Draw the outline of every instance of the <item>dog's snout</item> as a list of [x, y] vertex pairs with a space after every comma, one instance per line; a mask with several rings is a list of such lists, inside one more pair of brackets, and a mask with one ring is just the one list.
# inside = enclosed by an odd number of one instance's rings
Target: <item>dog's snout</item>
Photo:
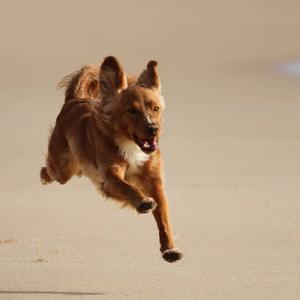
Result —
[[154, 124], [150, 124], [152, 125], [149, 125], [147, 129], [147, 133], [154, 136], [154, 134], [155, 136], [157, 132], [159, 127], [157, 126], [159, 125]]

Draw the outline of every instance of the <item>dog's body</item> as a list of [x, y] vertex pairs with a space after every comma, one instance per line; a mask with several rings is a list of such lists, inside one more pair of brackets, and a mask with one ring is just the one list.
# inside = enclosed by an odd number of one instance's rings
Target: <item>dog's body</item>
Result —
[[62, 184], [66, 183], [73, 175], [86, 175], [104, 195], [118, 201], [124, 205], [131, 205], [140, 213], [146, 213], [152, 211], [158, 226], [160, 237], [161, 251], [165, 259], [170, 262], [178, 260], [182, 257], [182, 253], [175, 248], [169, 217], [167, 200], [163, 189], [161, 157], [158, 147], [158, 141], [161, 130], [162, 112], [164, 104], [160, 91], [160, 83], [158, 75], [156, 62], [151, 61], [138, 79], [127, 75], [118, 61], [113, 57], [107, 57], [102, 64], [100, 70], [91, 66], [84, 67], [79, 71], [64, 78], [61, 85], [66, 86], [65, 103], [57, 118], [55, 127], [52, 132], [49, 142], [46, 166], [41, 169], [41, 179], [44, 184], [50, 183], [55, 180]]

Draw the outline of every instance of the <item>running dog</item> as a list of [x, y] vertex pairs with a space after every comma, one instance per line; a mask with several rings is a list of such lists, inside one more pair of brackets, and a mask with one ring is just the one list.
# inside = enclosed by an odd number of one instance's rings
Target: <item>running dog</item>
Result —
[[59, 85], [66, 88], [65, 102], [56, 120], [56, 124], [50, 136], [46, 161], [46, 166], [42, 167], [40, 173], [40, 178], [43, 184], [48, 184], [54, 181], [64, 184], [74, 175], [83, 175], [87, 177], [93, 182], [97, 189], [107, 197], [115, 200], [125, 206], [130, 206], [142, 214], [152, 212], [159, 228], [160, 248], [163, 258], [170, 263], [180, 260], [183, 254], [175, 246], [171, 227], [167, 200], [163, 185], [161, 156], [158, 146], [162, 123], [162, 113], [165, 105], [161, 92], [161, 86], [156, 61], [150, 61], [140, 76], [136, 78], [126, 74], [120, 63], [113, 55], [105, 58], [100, 68], [92, 66], [86, 66], [76, 72], [65, 77]]

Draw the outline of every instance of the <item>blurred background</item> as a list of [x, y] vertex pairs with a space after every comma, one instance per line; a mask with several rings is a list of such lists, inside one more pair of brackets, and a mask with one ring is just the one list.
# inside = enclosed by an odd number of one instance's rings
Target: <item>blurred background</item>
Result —
[[[298, 299], [300, 291], [300, 217], [299, 189], [300, 167], [299, 85], [300, 81], [300, 1], [253, 0], [249, 1], [110, 1], [3, 1], [0, 13], [1, 119], [0, 167], [0, 299], [88, 298], [115, 299], [276, 299]], [[117, 206], [98, 195], [88, 180], [75, 178], [63, 187], [55, 184], [45, 187], [40, 185], [38, 174], [46, 153], [48, 133], [63, 103], [63, 92], [55, 89], [61, 77], [87, 64], [99, 64], [109, 54], [119, 58], [129, 73], [139, 74], [151, 58], [158, 61], [166, 105], [164, 133], [162, 147], [165, 163], [166, 187], [169, 197], [172, 222], [178, 245], [185, 254], [184, 260], [176, 265], [168, 265], [160, 257], [156, 226], [151, 216], [138, 216], [129, 210], [119, 210]]]

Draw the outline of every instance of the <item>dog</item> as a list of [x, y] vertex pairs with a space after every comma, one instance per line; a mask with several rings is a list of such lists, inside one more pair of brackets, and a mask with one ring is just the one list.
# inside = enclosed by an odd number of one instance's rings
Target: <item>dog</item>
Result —
[[139, 213], [143, 214], [152, 212], [159, 230], [160, 250], [164, 259], [169, 262], [179, 261], [183, 256], [182, 252], [175, 247], [171, 226], [167, 198], [164, 190], [162, 174], [162, 159], [158, 145], [162, 127], [162, 115], [165, 104], [161, 92], [161, 85], [156, 61], [149, 61], [146, 68], [139, 77], [126, 74], [122, 65], [115, 57], [110, 56], [105, 58], [99, 69], [94, 66], [85, 66], [78, 71], [63, 78], [58, 87], [65, 87], [65, 102], [56, 120], [56, 124], [50, 135], [46, 162], [46, 166], [42, 167], [40, 173], [40, 178], [43, 184], [48, 184], [54, 181], [64, 185], [73, 175], [83, 175], [89, 178], [103, 195], [117, 201], [124, 206], [131, 206]]

